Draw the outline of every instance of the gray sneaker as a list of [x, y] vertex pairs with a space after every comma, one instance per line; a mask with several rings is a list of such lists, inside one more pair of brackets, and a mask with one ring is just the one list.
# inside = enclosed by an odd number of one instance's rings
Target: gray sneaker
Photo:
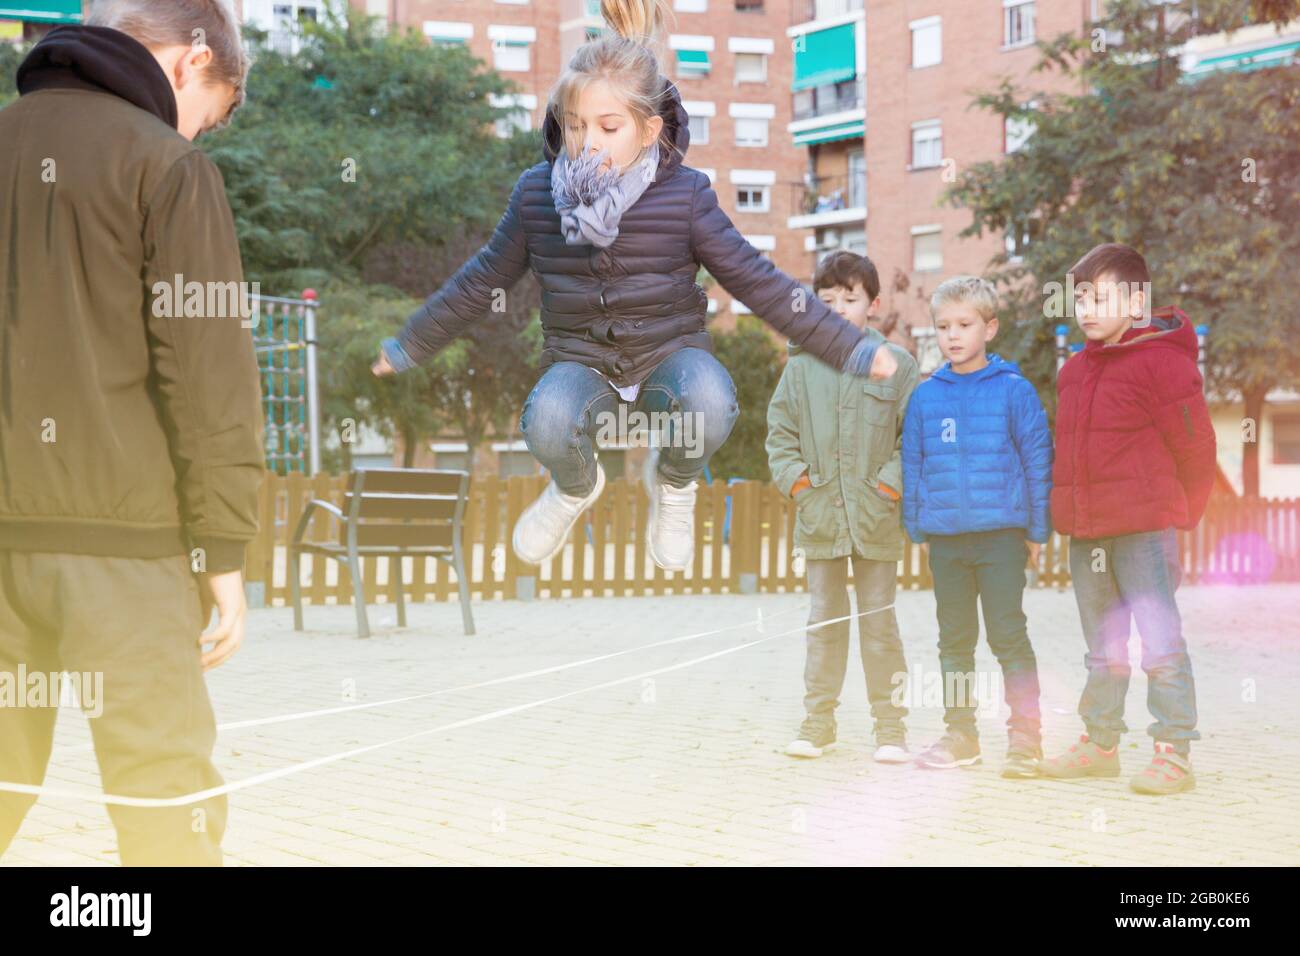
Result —
[[808, 717], [803, 721], [797, 738], [785, 748], [786, 755], [808, 758], [818, 757], [828, 750], [833, 748], [836, 742], [836, 726], [834, 720], [821, 717]]
[[1039, 762], [1043, 759], [1040, 739], [1018, 731], [1012, 731], [1009, 735], [1008, 753], [1001, 774], [1004, 778], [1027, 779], [1039, 776]]
[[873, 760], [878, 763], [895, 764], [911, 763], [913, 756], [907, 749], [905, 728], [901, 721], [877, 721], [874, 734], [876, 747], [873, 753]]
[[981, 763], [980, 747], [977, 738], [963, 734], [949, 731], [937, 742], [929, 747], [916, 758], [916, 764], [920, 767], [928, 769], [950, 769]]

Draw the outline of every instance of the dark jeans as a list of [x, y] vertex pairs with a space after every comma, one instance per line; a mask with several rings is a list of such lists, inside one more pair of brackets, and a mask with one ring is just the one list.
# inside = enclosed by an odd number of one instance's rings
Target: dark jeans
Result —
[[[96, 703], [83, 693], [80, 701], [88, 715], [104, 793], [164, 799], [221, 785], [222, 779], [210, 760], [217, 730], [200, 664], [200, 608], [197, 588], [185, 558], [143, 559], [0, 551], [0, 671], [11, 674], [65, 672], [102, 674], [102, 696]], [[219, 865], [228, 804], [224, 796], [189, 805], [164, 808], [107, 807], [116, 829], [122, 864], [150, 866]], [[30, 706], [0, 706], [0, 780], [37, 785], [44, 782], [58, 710], [53, 706]], [[36, 797], [0, 791], [0, 854], [7, 848]]]
[[[659, 474], [664, 481], [682, 488], [701, 475], [710, 456], [725, 442], [739, 414], [734, 383], [724, 366], [707, 350], [687, 346], [660, 361], [642, 383], [631, 411], [656, 416], [667, 426], [651, 439], [660, 449]], [[559, 489], [567, 495], [587, 496], [596, 484], [596, 438], [619, 425], [619, 407], [628, 405], [604, 376], [581, 363], [566, 361], [548, 367], [525, 401], [519, 425], [531, 453], [551, 474]]]
[[1022, 604], [1027, 554], [1024, 529], [1003, 529], [946, 536], [929, 535], [929, 563], [933, 578], [939, 632], [940, 664], [944, 679], [945, 721], [950, 731], [976, 737], [976, 703], [971, 692], [976, 682], [974, 656], [979, 634], [979, 609], [982, 609], [988, 644], [1000, 664], [1006, 701], [1011, 711], [1007, 727], [1038, 742], [1041, 733], [1040, 692], [1035, 654], [1029, 641]]
[[[805, 706], [809, 716], [833, 716], [846, 674], [851, 620], [817, 628], [818, 623], [850, 614], [847, 573], [849, 557], [807, 561], [807, 579], [812, 604], [806, 633]], [[860, 650], [869, 701], [878, 732], [883, 724], [900, 724], [908, 710], [891, 702], [895, 675], [906, 675], [907, 669], [895, 612], [891, 609], [857, 618]], [[855, 555], [851, 558], [858, 613], [891, 605], [896, 595], [897, 562], [866, 559]]]
[[1091, 739], [1109, 750], [1127, 729], [1122, 716], [1130, 677], [1128, 645], [1131, 621], [1136, 620], [1142, 647], [1142, 668], [1148, 676], [1147, 708], [1155, 719], [1147, 731], [1158, 741], [1172, 743], [1177, 751], [1186, 755], [1192, 740], [1199, 739], [1193, 674], [1174, 593], [1181, 579], [1176, 531], [1168, 530], [1098, 539], [1072, 538], [1069, 549], [1071, 575], [1086, 643], [1087, 680], [1078, 708]]

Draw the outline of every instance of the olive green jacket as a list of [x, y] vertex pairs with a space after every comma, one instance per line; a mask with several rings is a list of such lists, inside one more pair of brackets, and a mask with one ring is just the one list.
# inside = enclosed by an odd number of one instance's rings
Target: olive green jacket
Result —
[[[901, 436], [907, 403], [920, 378], [916, 362], [904, 349], [889, 345], [899, 365], [893, 376], [880, 382], [837, 371], [790, 342], [789, 357], [769, 405], [766, 447], [773, 480], [783, 495], [788, 496], [795, 481], [807, 470], [811, 487], [797, 493], [794, 547], [802, 550], [806, 559], [829, 559], [855, 554], [875, 560], [899, 560], [903, 554]], [[898, 494], [893, 499], [877, 489], [882, 484]]]

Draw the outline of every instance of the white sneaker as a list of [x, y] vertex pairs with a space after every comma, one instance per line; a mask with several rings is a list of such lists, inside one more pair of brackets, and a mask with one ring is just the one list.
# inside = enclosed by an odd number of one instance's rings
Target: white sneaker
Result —
[[909, 751], [904, 747], [892, 744], [885, 744], [876, 748], [873, 754], [873, 760], [878, 763], [895, 764], [902, 764], [911, 762], [913, 758]]
[[553, 479], [539, 497], [525, 510], [516, 523], [512, 537], [512, 546], [519, 559], [530, 564], [541, 564], [561, 551], [574, 524], [584, 511], [598, 499], [606, 484], [604, 472], [598, 461], [596, 468], [596, 483], [591, 493], [585, 497], [572, 496], [561, 492]]
[[643, 470], [643, 477], [649, 499], [649, 512], [647, 524], [647, 537], [649, 552], [656, 565], [667, 571], [685, 571], [693, 558], [695, 505], [697, 482], [693, 481], [684, 488], [677, 488], [660, 480], [657, 474], [658, 450], [652, 450], [647, 456]]

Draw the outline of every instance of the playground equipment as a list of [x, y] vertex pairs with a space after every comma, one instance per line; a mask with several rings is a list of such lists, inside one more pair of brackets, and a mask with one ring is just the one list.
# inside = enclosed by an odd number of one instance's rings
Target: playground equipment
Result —
[[295, 472], [316, 475], [320, 470], [320, 410], [317, 362], [316, 310], [318, 306], [315, 290], [306, 289], [300, 299], [258, 295], [252, 296], [254, 343], [262, 381], [262, 390], [265, 413], [266, 459], [268, 470], [283, 475]]

